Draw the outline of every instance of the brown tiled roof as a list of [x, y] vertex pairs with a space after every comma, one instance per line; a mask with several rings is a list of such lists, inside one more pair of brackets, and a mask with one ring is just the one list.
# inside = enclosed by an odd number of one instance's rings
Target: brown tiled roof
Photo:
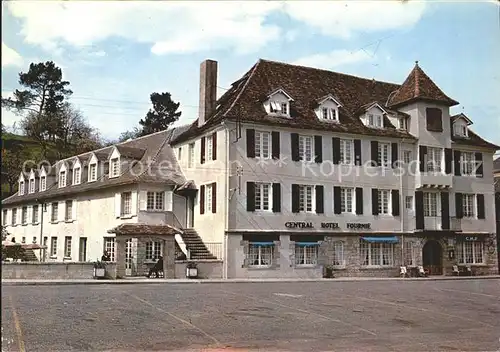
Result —
[[[362, 106], [375, 102], [385, 102], [390, 94], [400, 87], [396, 84], [367, 79], [325, 70], [265, 60], [261, 59], [218, 100], [216, 109], [201, 128], [194, 122], [186, 133], [173, 140], [173, 144], [188, 139], [218, 124], [225, 119], [238, 119], [242, 122], [250, 122], [317, 130], [324, 130], [378, 136], [415, 138], [408, 133], [394, 128], [380, 129], [375, 129], [364, 126], [356, 114]], [[284, 89], [294, 100], [290, 105], [291, 118], [272, 116], [268, 116], [262, 104], [268, 93], [280, 88]], [[343, 105], [339, 110], [340, 123], [336, 124], [319, 120], [313, 110], [319, 99], [330, 94]]]
[[[82, 178], [82, 183], [78, 185], [69, 185], [65, 187], [59, 188], [56, 177], [52, 184], [47, 184], [47, 190], [42, 192], [37, 192], [20, 196], [17, 193], [3, 200], [1, 205], [9, 205], [65, 197], [78, 193], [142, 182], [160, 183], [166, 185], [173, 185], [184, 184], [186, 180], [180, 169], [169, 142], [176, 133], [177, 128], [173, 128], [129, 141], [118, 144], [118, 146], [127, 148], [126, 150], [134, 149], [143, 150], [144, 152], [142, 157], [129, 165], [118, 178], [109, 178], [107, 174], [103, 175], [94, 182], [87, 182], [86, 178]], [[106, 157], [99, 160], [102, 162], [107, 161], [114, 147], [112, 146], [93, 151], [97, 155]], [[87, 152], [77, 156], [82, 160], [88, 160], [93, 152]], [[184, 131], [184, 127], [179, 127], [181, 133]], [[54, 172], [55, 166], [54, 164], [50, 171]], [[82, 176], [86, 174], [84, 170]]]
[[121, 156], [132, 159], [136, 160], [140, 160], [144, 154], [146, 150], [139, 148], [130, 147], [122, 145], [117, 145], [116, 147]]
[[462, 145], [478, 147], [480, 147], [491, 148], [499, 151], [500, 147], [492, 143], [485, 140], [475, 133], [469, 129], [468, 133], [468, 137], [460, 137], [452, 135], [452, 142], [457, 145]]
[[420, 99], [444, 103], [450, 106], [458, 105], [458, 102], [452, 99], [442, 92], [440, 89], [424, 71], [420, 67], [417, 62], [415, 66], [405, 81], [390, 98], [388, 106], [394, 107]]
[[168, 225], [150, 225], [142, 223], [127, 223], [125, 224], [121, 224], [107, 231], [109, 233], [113, 233], [117, 235], [136, 235], [140, 236], [169, 235], [181, 234], [181, 231], [172, 226]]

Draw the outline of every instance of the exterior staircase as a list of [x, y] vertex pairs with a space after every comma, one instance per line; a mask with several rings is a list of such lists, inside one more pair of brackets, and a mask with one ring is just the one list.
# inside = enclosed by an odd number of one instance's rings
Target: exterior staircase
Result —
[[217, 257], [212, 254], [208, 249], [200, 237], [195, 229], [192, 228], [182, 229], [183, 232], [181, 236], [186, 247], [190, 254], [190, 259], [217, 259]]
[[25, 261], [34, 262], [38, 262], [39, 260], [37, 256], [35, 254], [33, 249], [24, 249], [23, 258]]

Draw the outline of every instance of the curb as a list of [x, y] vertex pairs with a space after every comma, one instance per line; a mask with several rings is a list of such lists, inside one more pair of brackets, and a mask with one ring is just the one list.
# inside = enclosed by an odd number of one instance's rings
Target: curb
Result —
[[328, 282], [332, 283], [339, 282], [359, 282], [382, 281], [397, 281], [401, 282], [414, 281], [449, 281], [454, 280], [458, 281], [469, 280], [489, 280], [500, 279], [500, 275], [494, 275], [490, 276], [466, 277], [440, 277], [418, 278], [350, 278], [316, 279], [151, 279], [147, 280], [141, 279], [102, 280], [92, 279], [70, 280], [34, 280], [12, 279], [1, 280], [2, 286], [40, 286], [63, 285], [138, 285], [161, 284], [217, 284], [240, 283], [275, 283], [320, 282]]

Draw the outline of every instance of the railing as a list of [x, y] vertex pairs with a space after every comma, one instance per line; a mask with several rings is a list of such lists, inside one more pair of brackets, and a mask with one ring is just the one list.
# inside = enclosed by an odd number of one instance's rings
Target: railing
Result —
[[223, 243], [217, 242], [204, 242], [208, 250], [213, 255], [218, 259], [222, 259], [223, 255]]

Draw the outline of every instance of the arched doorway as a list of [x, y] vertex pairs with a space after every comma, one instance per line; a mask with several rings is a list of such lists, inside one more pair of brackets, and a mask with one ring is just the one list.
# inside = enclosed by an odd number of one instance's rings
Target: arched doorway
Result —
[[434, 240], [430, 240], [426, 242], [423, 248], [423, 264], [424, 268], [428, 270], [429, 275], [443, 275], [442, 260], [442, 246], [438, 241]]

